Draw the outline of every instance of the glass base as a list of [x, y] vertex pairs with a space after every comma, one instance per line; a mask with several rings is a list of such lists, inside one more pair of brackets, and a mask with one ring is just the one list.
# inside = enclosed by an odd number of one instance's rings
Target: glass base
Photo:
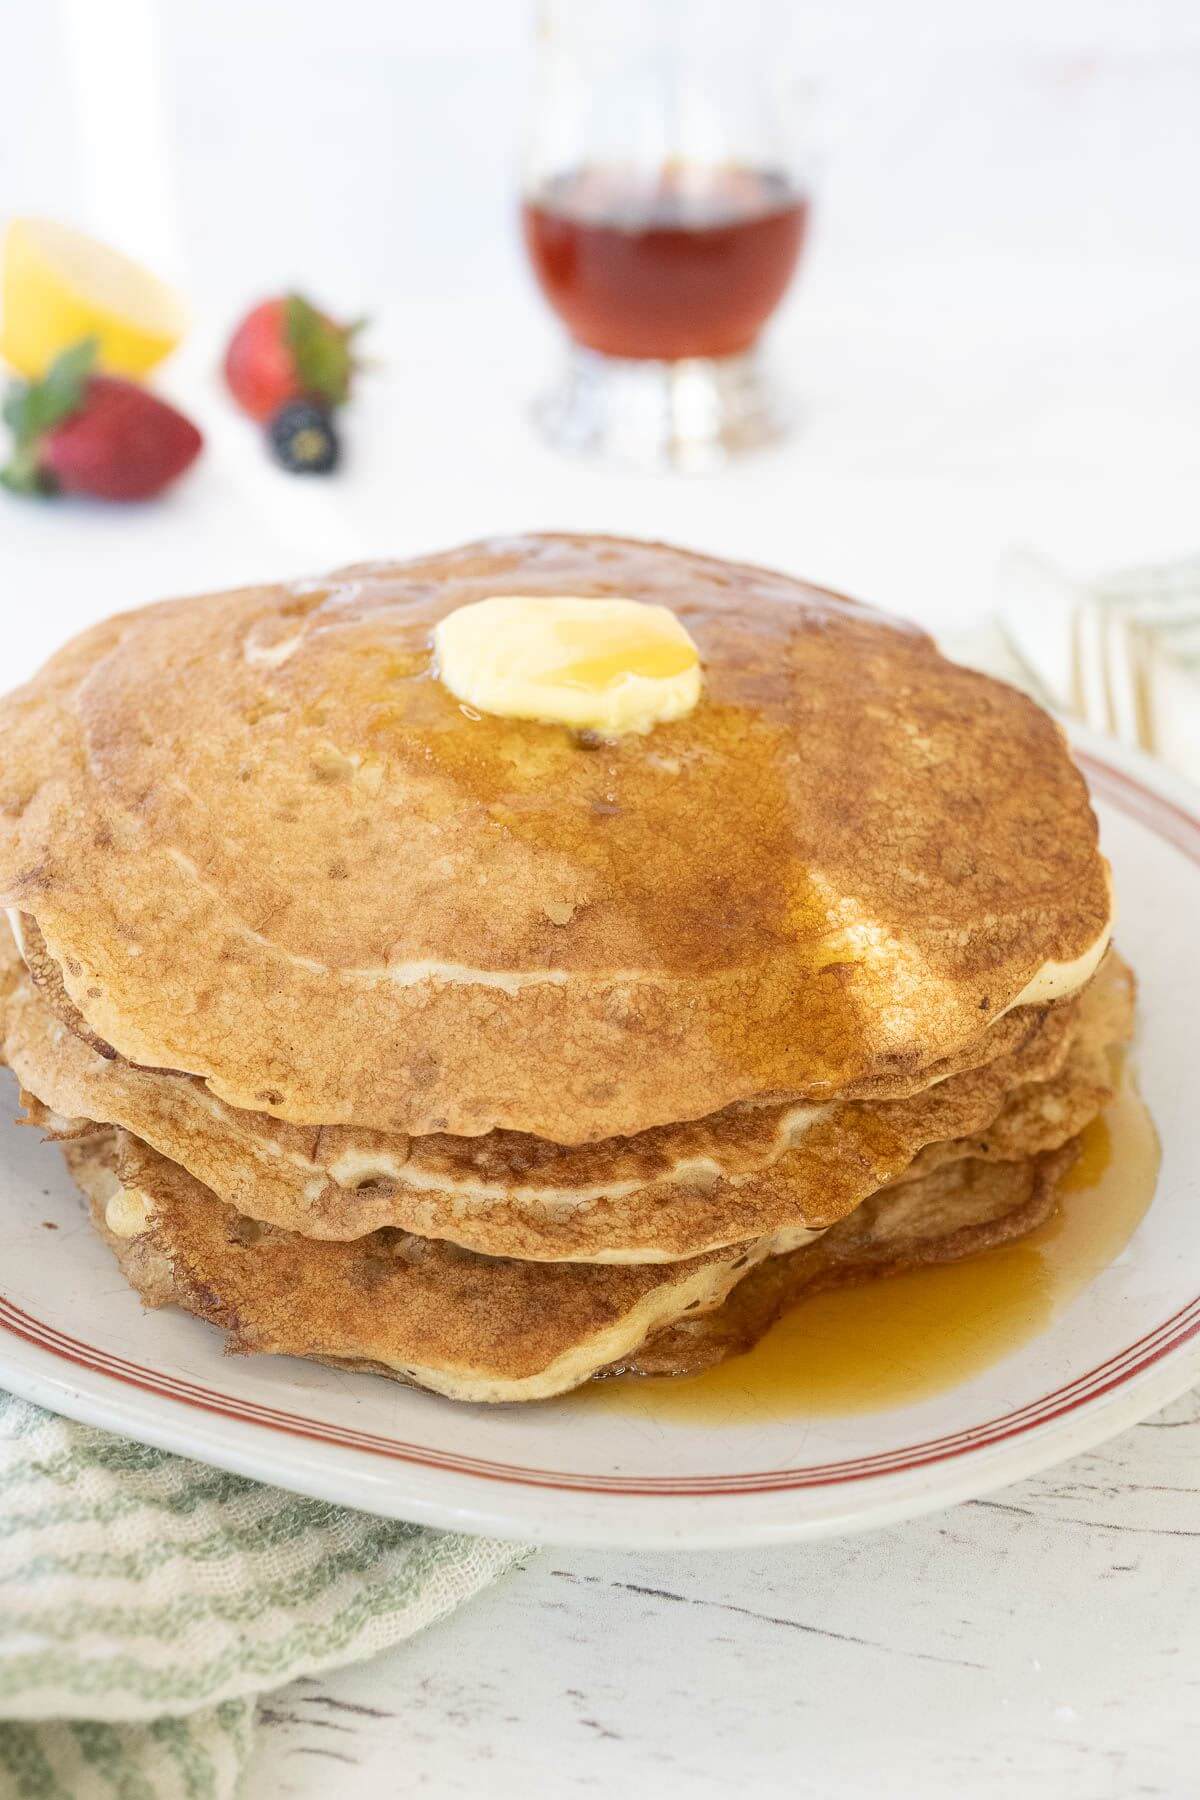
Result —
[[735, 456], [773, 444], [786, 434], [791, 422], [790, 411], [755, 350], [725, 358], [691, 358], [674, 361], [617, 358], [574, 345], [561, 381], [535, 403], [533, 418], [544, 439], [556, 448], [642, 470], [700, 472], [719, 468]]

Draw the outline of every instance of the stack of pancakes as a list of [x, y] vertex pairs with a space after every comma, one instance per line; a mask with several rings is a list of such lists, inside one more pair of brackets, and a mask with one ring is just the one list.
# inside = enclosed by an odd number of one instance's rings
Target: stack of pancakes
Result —
[[[1080, 1132], [1111, 1097], [1111, 1052], [1131, 1031], [1132, 978], [1109, 947], [1110, 889], [1086, 792], [1057, 726], [1022, 694], [944, 660], [924, 633], [780, 575], [620, 539], [534, 537], [486, 542], [417, 562], [358, 566], [328, 579], [171, 602], [110, 620], [79, 637], [0, 707], [0, 892], [13, 927], [0, 978], [0, 1035], [29, 1120], [58, 1141], [102, 1231], [148, 1304], [177, 1304], [227, 1330], [235, 1348], [310, 1356], [474, 1400], [539, 1399], [613, 1370], [690, 1371], [746, 1345], [812, 1286], [979, 1251], [1045, 1219]], [[431, 649], [435, 623], [460, 605], [504, 594], [631, 597], [670, 607], [700, 647], [704, 692], [687, 716], [617, 739], [463, 707], [439, 680]]]

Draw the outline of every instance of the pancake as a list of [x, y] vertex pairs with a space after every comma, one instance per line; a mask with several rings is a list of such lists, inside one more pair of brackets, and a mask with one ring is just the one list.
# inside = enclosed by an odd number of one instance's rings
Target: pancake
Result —
[[568, 1390], [614, 1359], [630, 1354], [656, 1329], [692, 1308], [717, 1304], [765, 1244], [663, 1266], [536, 1264], [484, 1258], [451, 1246], [387, 1230], [346, 1244], [311, 1239], [249, 1222], [178, 1167], [125, 1133], [104, 1133], [62, 1145], [71, 1173], [89, 1199], [94, 1221], [115, 1252], [126, 1276], [149, 1306], [174, 1304], [230, 1332], [233, 1349], [294, 1355], [379, 1369], [413, 1385], [466, 1401], [533, 1400]]
[[[1020, 1049], [1045, 1028], [1048, 1015], [1069, 1005], [1087, 983], [1081, 983], [1079, 989], [1042, 1004], [1020, 1006], [1004, 1014], [968, 1043], [919, 1071], [870, 1077], [848, 1084], [837, 1097], [843, 1099], [886, 1099], [907, 1097], [953, 1074], [979, 1066]], [[67, 995], [62, 968], [50, 954], [34, 917], [15, 908], [7, 909], [8, 935], [0, 927], [0, 962], [23, 963], [43, 1002], [60, 1022], [107, 1059], [116, 1059], [120, 1053], [90, 1030], [85, 1019]], [[183, 1072], [134, 1063], [130, 1067], [177, 1075]], [[770, 1105], [772, 1097], [768, 1096], [739, 1104], [747, 1106]], [[393, 1139], [411, 1134], [389, 1133], [378, 1134]], [[269, 1120], [278, 1116], [267, 1112], [261, 1115]]]
[[[944, 660], [925, 634], [784, 576], [621, 539], [534, 537], [490, 541], [408, 564], [366, 564], [320, 582], [253, 588], [146, 608], [85, 632], [0, 707], [0, 902], [30, 916], [85, 1031], [132, 1063], [195, 1075], [225, 1103], [295, 1123], [459, 1138], [503, 1129], [572, 1145], [630, 1135], [765, 1098], [823, 1102], [894, 1083], [915, 1092], [947, 1058], [986, 1061], [985, 1034], [1009, 1011], [1072, 992], [1095, 968], [1108, 934], [1109, 886], [1085, 789], [1058, 727], [1025, 695]], [[463, 603], [502, 594], [626, 595], [669, 605], [700, 647], [705, 691], [687, 717], [614, 742], [531, 721], [469, 716], [432, 673], [432, 627]]]
[[[64, 1145], [67, 1162], [130, 1281], [150, 1306], [174, 1304], [230, 1332], [234, 1350], [294, 1355], [385, 1375], [462, 1400], [493, 1402], [550, 1398], [605, 1370], [692, 1368], [744, 1345], [812, 1280], [878, 1273], [920, 1258], [924, 1242], [939, 1259], [969, 1253], [990, 1233], [993, 1240], [1033, 1227], [1052, 1207], [1056, 1175], [1072, 1159], [1069, 1149], [1011, 1165], [963, 1160], [868, 1204], [811, 1247], [813, 1253], [840, 1232], [841, 1241], [816, 1264], [802, 1263], [806, 1250], [761, 1261], [761, 1248], [658, 1268], [609, 1268], [499, 1261], [390, 1231], [350, 1243], [321, 1242], [248, 1224], [189, 1175], [125, 1133]], [[741, 1278], [763, 1282], [734, 1320], [716, 1310]], [[679, 1320], [707, 1312], [710, 1316], [694, 1335]]]
[[507, 1132], [476, 1139], [394, 1138], [337, 1127], [312, 1130], [226, 1107], [195, 1080], [141, 1069], [96, 1054], [53, 1018], [28, 982], [17, 979], [0, 1007], [0, 1047], [28, 1093], [38, 1098], [29, 1115], [53, 1135], [73, 1135], [73, 1117], [124, 1127], [182, 1166], [231, 1206], [260, 1221], [316, 1237], [348, 1240], [388, 1226], [495, 1255], [541, 1260], [662, 1262], [789, 1230], [823, 1228], [905, 1170], [927, 1147], [986, 1130], [1016, 1098], [1057, 1080], [1044, 1148], [1074, 1133], [1077, 1123], [1053, 1136], [1054, 1106], [1072, 1120], [1095, 1110], [1107, 1079], [1105, 1048], [1127, 1037], [1132, 1020], [1132, 979], [1112, 953], [1082, 998], [1044, 1015], [1023, 1046], [981, 1068], [951, 1076], [908, 1100], [730, 1109], [707, 1120], [570, 1149]]

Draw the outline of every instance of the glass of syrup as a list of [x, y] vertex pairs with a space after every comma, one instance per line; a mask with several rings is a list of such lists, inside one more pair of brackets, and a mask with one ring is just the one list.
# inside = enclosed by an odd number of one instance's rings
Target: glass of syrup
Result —
[[544, 435], [557, 446], [651, 468], [705, 468], [780, 437], [788, 412], [760, 351], [760, 336], [789, 286], [804, 243], [809, 209], [798, 123], [800, 109], [786, 49], [791, 0], [541, 0], [538, 61], [524, 172], [522, 220], [526, 248], [541, 290], [570, 335], [570, 355], [561, 379], [538, 403], [535, 416]]

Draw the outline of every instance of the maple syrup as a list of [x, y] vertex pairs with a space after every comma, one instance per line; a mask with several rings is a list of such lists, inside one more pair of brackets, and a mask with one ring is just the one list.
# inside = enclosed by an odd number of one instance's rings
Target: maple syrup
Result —
[[523, 204], [522, 216], [526, 245], [543, 293], [578, 344], [622, 359], [669, 359], [734, 356], [750, 347], [784, 295], [801, 251], [809, 204], [780, 173], [734, 167], [707, 170], [671, 164], [652, 179], [592, 165], [555, 176]]
[[1109, 1109], [1084, 1130], [1080, 1157], [1060, 1184], [1057, 1212], [1028, 1236], [970, 1258], [816, 1294], [779, 1320], [754, 1348], [694, 1377], [630, 1378], [593, 1383], [583, 1396], [591, 1404], [683, 1423], [733, 1423], [795, 1416], [876, 1411], [915, 1402], [969, 1379], [1030, 1340], [1125, 1248], [1150, 1204], [1158, 1172], [1159, 1148], [1155, 1127], [1125, 1066]]

